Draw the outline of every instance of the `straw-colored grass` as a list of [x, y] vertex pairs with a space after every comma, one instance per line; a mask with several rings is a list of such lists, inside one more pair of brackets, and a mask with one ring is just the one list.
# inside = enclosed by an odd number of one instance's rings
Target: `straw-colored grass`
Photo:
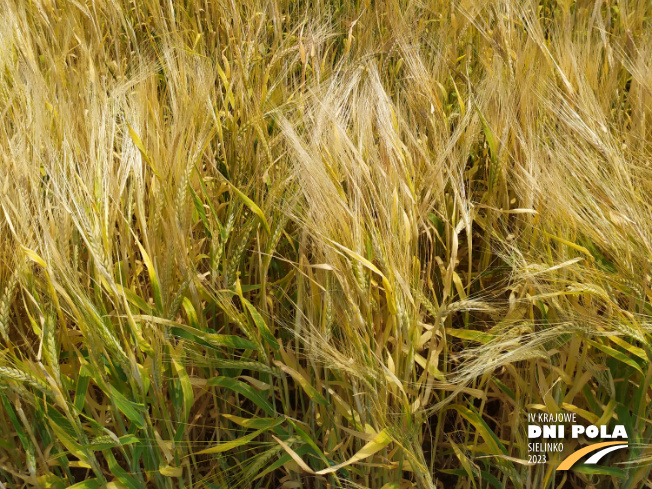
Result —
[[[0, 10], [0, 488], [106, 489], [331, 488], [650, 488], [652, 284], [652, 3], [644, 1], [533, 1], [347, 0], [308, 2], [292, 0], [8, 0]], [[580, 446], [575, 439], [548, 464], [528, 465], [526, 413], [573, 411], [585, 422], [626, 425], [631, 449], [615, 453], [608, 465], [555, 474], [553, 465]]]

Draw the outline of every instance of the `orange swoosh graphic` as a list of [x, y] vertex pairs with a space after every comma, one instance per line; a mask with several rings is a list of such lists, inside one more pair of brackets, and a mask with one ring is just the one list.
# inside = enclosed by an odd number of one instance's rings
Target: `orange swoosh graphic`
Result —
[[579, 450], [570, 455], [558, 466], [557, 471], [562, 471], [570, 469], [579, 459], [588, 454], [595, 451], [600, 449], [606, 447], [619, 444], [624, 444], [623, 441], [615, 441], [613, 442], [604, 442], [590, 445]]

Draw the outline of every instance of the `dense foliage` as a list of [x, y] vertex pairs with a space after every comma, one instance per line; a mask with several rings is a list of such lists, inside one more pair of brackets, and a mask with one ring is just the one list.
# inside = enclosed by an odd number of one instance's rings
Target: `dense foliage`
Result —
[[[644, 1], [345, 0], [308, 2], [296, 0], [8, 0], [0, 8], [0, 488], [155, 489], [281, 488], [651, 488], [652, 278], [652, 3]], [[526, 413], [575, 412], [583, 422], [626, 425], [631, 449], [614, 453], [608, 464], [556, 474], [554, 464], [581, 445], [574, 439], [547, 464], [528, 465]]]

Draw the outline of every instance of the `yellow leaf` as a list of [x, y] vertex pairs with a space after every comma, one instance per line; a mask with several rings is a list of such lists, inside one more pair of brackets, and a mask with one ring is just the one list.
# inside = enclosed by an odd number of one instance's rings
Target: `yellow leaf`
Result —
[[127, 126], [132, 140], [140, 152], [143, 158], [152, 170], [156, 176], [160, 179], [161, 178], [159, 174], [155, 168], [154, 169], [153, 163], [147, 154], [146, 149], [142, 141], [138, 135], [132, 127], [127, 123]]
[[180, 467], [175, 467], [169, 465], [159, 470], [160, 473], [165, 476], [170, 477], [181, 477], [183, 473], [183, 469]]
[[227, 182], [236, 195], [240, 198], [243, 202], [260, 220], [267, 234], [267, 235], [271, 235], [271, 231], [269, 227], [268, 223], [263, 212], [258, 205], [256, 205], [253, 201], [237, 188], [227, 180]]
[[31, 250], [23, 246], [21, 246], [22, 250], [24, 251], [28, 258], [29, 258], [33, 261], [39, 265], [44, 268], [47, 268], [47, 264], [45, 262], [38, 254]]
[[295, 452], [285, 443], [276, 437], [272, 436], [273, 439], [288, 453], [301, 469], [310, 474], [315, 474], [315, 472], [303, 461], [299, 455]]
[[255, 438], [264, 432], [279, 425], [285, 418], [278, 418], [275, 422], [266, 427], [232, 441], [221, 443], [219, 445], [197, 452], [196, 455], [219, 453], [230, 450], [237, 447], [248, 444], [250, 442]]
[[392, 439], [385, 429], [377, 434], [374, 439], [367, 443], [365, 446], [349, 459], [341, 464], [335, 465], [317, 472], [318, 475], [328, 474], [336, 471], [343, 467], [350, 465], [366, 458], [378, 452], [392, 442]]
[[334, 245], [340, 249], [346, 254], [374, 272], [381, 276], [383, 285], [384, 288], [389, 310], [391, 314], [397, 314], [397, 309], [393, 290], [387, 277], [372, 263], [357, 253], [334, 241], [328, 240]]
[[274, 361], [274, 364], [278, 367], [283, 371], [291, 376], [294, 380], [298, 382], [311, 399], [318, 404], [327, 405], [327, 401], [317, 389], [301, 374], [297, 371], [278, 361]]

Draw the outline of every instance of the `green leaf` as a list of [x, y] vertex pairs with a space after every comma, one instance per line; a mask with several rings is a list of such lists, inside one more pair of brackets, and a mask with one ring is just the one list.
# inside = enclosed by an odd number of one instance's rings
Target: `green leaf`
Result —
[[246, 349], [255, 350], [259, 347], [253, 341], [234, 335], [227, 335], [207, 333], [198, 329], [175, 321], [169, 320], [155, 316], [147, 315], [132, 316], [135, 321], [140, 321], [151, 322], [177, 328], [191, 334], [195, 337], [204, 341], [210, 345], [215, 346], [222, 346], [240, 349]]
[[269, 416], [274, 416], [274, 409], [270, 403], [257, 391], [250, 386], [238, 380], [226, 377], [217, 377], [207, 380], [207, 386], [224, 387], [240, 394], [252, 401], [257, 407], [261, 409]]
[[278, 418], [244, 418], [229, 414], [222, 414], [221, 416], [230, 421], [240, 426], [250, 429], [268, 429], [277, 423]]
[[295, 430], [298, 436], [310, 446], [315, 454], [320, 457], [325, 464], [329, 466], [330, 464], [327, 458], [318, 446], [310, 436], [296, 423], [289, 418], [287, 418], [288, 423], [290, 423]]
[[140, 441], [140, 439], [135, 435], [131, 434], [129, 435], [125, 435], [119, 438], [121, 446], [122, 445], [128, 445], [141, 442]]
[[496, 489], [503, 489], [504, 485], [493, 475], [490, 472], [482, 470], [484, 471], [481, 471], [481, 479], [487, 481], [493, 487]]
[[516, 394], [498, 379], [496, 377], [492, 377], [492, 381], [499, 387], [501, 391], [514, 400], [516, 399]]
[[643, 371], [637, 362], [623, 353], [612, 348], [592, 340], [587, 339], [586, 341], [593, 346], [598, 349], [602, 351], [611, 357], [634, 368], [642, 374], [643, 374]]
[[[206, 198], [206, 201], [211, 211], [212, 215], [214, 219], [214, 223], [218, 226], [220, 236], [224, 239], [223, 232], [224, 230], [219, 218], [210, 198], [207, 190], [204, 183], [203, 178], [199, 178], [198, 180], [200, 184], [203, 194]], [[197, 174], [202, 175], [196, 165]]]
[[270, 228], [263, 212], [254, 202], [224, 177], [226, 181], [230, 187], [234, 192], [243, 202], [260, 220], [268, 236], [271, 235]]
[[159, 313], [163, 312], [162, 298], [160, 286], [154, 264], [142, 245], [137, 239], [136, 243], [140, 249], [143, 260], [145, 262], [152, 287], [157, 311]]
[[142, 489], [143, 485], [139, 482], [123, 468], [118, 464], [115, 458], [110, 450], [105, 450], [103, 453], [107, 461], [110, 473], [116, 478], [125, 486], [129, 489]]
[[495, 339], [494, 335], [489, 334], [478, 331], [472, 330], [446, 328], [446, 334], [461, 339], [474, 341], [485, 344]]
[[124, 294], [128, 302], [135, 306], [142, 311], [150, 315], [153, 309], [147, 303], [144, 299], [139, 296], [132, 290], [121, 285], [116, 283], [115, 285], [118, 291]]
[[31, 446], [19, 420], [14, 411], [11, 404], [3, 392], [0, 391], [0, 399], [5, 410], [5, 412], [9, 418], [23, 447], [26, 451], [30, 450]]
[[204, 340], [213, 345], [229, 347], [239, 349], [246, 349], [253, 350], [257, 349], [257, 345], [253, 341], [234, 335], [206, 334], [203, 338]]
[[184, 421], [188, 419], [190, 415], [190, 411], [194, 402], [194, 396], [192, 386], [190, 380], [185, 368], [175, 359], [173, 357], [172, 362], [175, 372], [178, 377], [183, 395]]
[[87, 391], [90, 381], [90, 377], [87, 373], [85, 367], [81, 367], [75, 386], [74, 407], [80, 412], [82, 411], [85, 403], [85, 399]]
[[256, 326], [260, 332], [263, 339], [271, 346], [274, 351], [279, 351], [280, 345], [267, 326], [263, 318], [262, 317], [251, 303], [243, 297], [241, 297], [241, 300], [247, 308]]
[[571, 469], [576, 472], [585, 474], [606, 475], [613, 476], [622, 479], [628, 478], [626, 472], [622, 469], [615, 467], [610, 467], [595, 465], [577, 464]]
[[272, 424], [242, 437], [231, 441], [225, 442], [210, 448], [197, 452], [197, 455], [206, 454], [221, 453], [249, 443], [256, 437], [272, 428], [277, 426], [283, 422], [283, 418], [278, 418]]
[[194, 204], [198, 214], [204, 226], [204, 229], [207, 236], [212, 240], [212, 235], [208, 221], [203, 204], [194, 190], [191, 185], [187, 185], [192, 195]]
[[145, 409], [144, 405], [130, 401], [113, 386], [109, 386], [111, 393], [111, 398], [117, 409], [121, 412], [139, 428], [144, 429], [146, 424], [142, 414]]
[[[253, 480], [257, 480], [261, 478], [283, 466], [293, 460], [292, 456], [286, 453], [275, 462], [271, 464], [256, 476]], [[305, 455], [311, 451], [311, 447], [304, 445], [294, 450], [294, 453], [300, 456]]]
[[200, 330], [199, 322], [197, 314], [192, 303], [188, 297], [183, 297], [182, 305], [186, 313], [189, 322], [192, 327]]
[[263, 372], [270, 374], [277, 375], [269, 366], [259, 362], [214, 358], [210, 360], [210, 365], [216, 368], [221, 369], [248, 370]]
[[452, 409], [458, 412], [461, 416], [472, 424], [485, 441], [492, 449], [492, 454], [499, 454], [508, 455], [507, 450], [499, 439], [477, 412], [471, 410], [461, 405], [454, 404], [447, 407], [447, 409]]
[[68, 487], [68, 489], [98, 489], [103, 486], [99, 479], [94, 478], [92, 479], [88, 479], [84, 481], [80, 482]]

